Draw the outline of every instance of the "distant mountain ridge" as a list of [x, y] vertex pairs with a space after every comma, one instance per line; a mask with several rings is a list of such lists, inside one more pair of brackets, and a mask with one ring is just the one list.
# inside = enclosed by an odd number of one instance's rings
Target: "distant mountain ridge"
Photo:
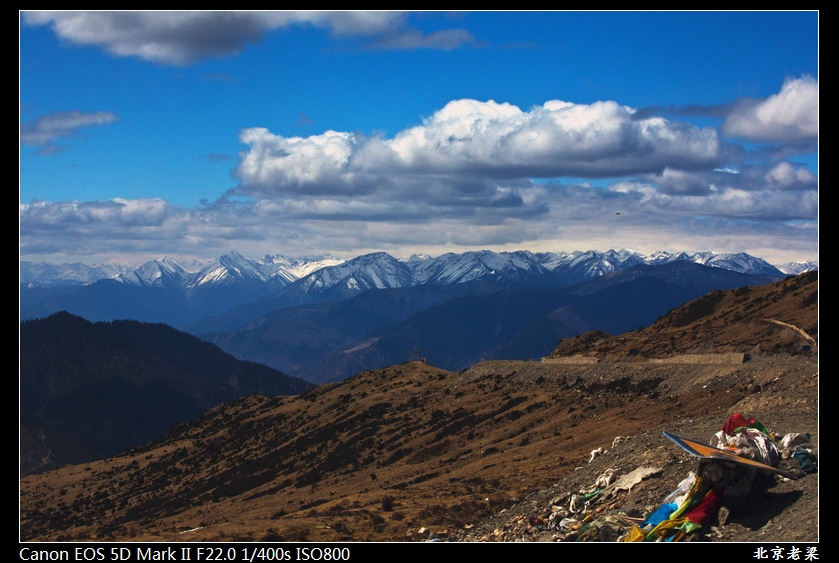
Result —
[[121, 267], [111, 265], [90, 267], [80, 264], [59, 264], [21, 262], [21, 320], [41, 318], [63, 309], [93, 321], [128, 319], [150, 322], [161, 322], [179, 327], [193, 319], [220, 314], [231, 308], [273, 293], [312, 271], [338, 264], [343, 261], [326, 254], [300, 259], [289, 258], [282, 255], [266, 256], [256, 262], [236, 252], [230, 252], [194, 272], [175, 261], [166, 257], [146, 263], [137, 268]]
[[362, 259], [367, 262], [387, 260], [403, 265], [392, 270], [394, 275], [368, 280], [377, 287], [399, 287], [397, 279], [409, 275], [411, 285], [459, 283], [473, 280], [483, 275], [505, 275], [517, 278], [528, 272], [536, 274], [546, 271], [577, 275], [581, 281], [641, 264], [654, 265], [683, 260], [745, 273], [772, 275], [780, 273], [795, 274], [817, 269], [819, 261], [786, 263], [776, 268], [763, 260], [744, 253], [731, 254], [708, 252], [689, 253], [657, 251], [646, 255], [626, 250], [555, 252], [534, 253], [524, 250], [497, 253], [488, 250], [447, 253], [435, 258], [424, 254], [398, 260], [385, 252], [371, 253], [347, 261], [327, 254], [293, 258], [280, 254], [270, 255], [254, 260], [233, 251], [196, 270], [167, 257], [147, 262], [138, 267], [127, 265], [105, 264], [92, 266], [79, 263], [20, 262], [20, 284], [29, 288], [86, 285], [107, 279], [131, 285], [148, 286], [164, 284], [166, 279], [191, 290], [200, 286], [226, 284], [236, 279], [282, 287], [325, 268], [337, 268], [329, 275], [332, 280], [343, 279], [339, 272], [348, 271], [344, 265]]
[[55, 263], [20, 261], [20, 284], [29, 288], [88, 285], [101, 280], [112, 280], [129, 285], [148, 286], [165, 284], [167, 279], [189, 290], [204, 285], [228, 284], [235, 279], [250, 280], [271, 285], [286, 285], [318, 269], [339, 264], [344, 261], [327, 254], [298, 258], [291, 258], [281, 254], [265, 256], [257, 260], [246, 258], [237, 252], [233, 251], [200, 268], [188, 267], [168, 257], [147, 262], [139, 266], [106, 264], [90, 266], [80, 263]]
[[415, 349], [443, 369], [458, 370], [483, 359], [539, 358], [550, 353], [557, 340], [598, 328], [614, 334], [646, 326], [674, 307], [713, 290], [769, 283], [779, 276], [753, 275], [680, 260], [654, 266], [640, 264], [567, 287], [548, 284], [492, 283], [486, 277], [463, 283], [437, 286], [427, 284], [410, 287], [372, 289], [348, 296], [346, 284], [336, 284], [318, 295], [307, 295], [297, 283], [268, 298], [237, 308], [217, 319], [194, 323], [190, 329], [236, 357], [257, 361], [316, 383], [336, 382], [362, 370], [378, 368], [407, 360]]
[[96, 268], [75, 264], [52, 265], [21, 262], [20, 320], [42, 318], [63, 309], [92, 321], [131, 319], [146, 322], [161, 322], [196, 334], [232, 330], [274, 310], [326, 301], [347, 299], [372, 289], [387, 289], [426, 286], [439, 287], [474, 283], [518, 287], [566, 287], [639, 266], [656, 266], [677, 262], [700, 264], [734, 272], [780, 279], [785, 274], [762, 259], [745, 254], [687, 253], [656, 252], [646, 255], [626, 250], [533, 253], [529, 251], [500, 252], [482, 250], [459, 253], [448, 253], [434, 258], [418, 254], [402, 261], [384, 252], [371, 253], [345, 261], [327, 254], [296, 259], [279, 254], [252, 260], [232, 251], [194, 272], [168, 257], [155, 260], [133, 269], [111, 265]]

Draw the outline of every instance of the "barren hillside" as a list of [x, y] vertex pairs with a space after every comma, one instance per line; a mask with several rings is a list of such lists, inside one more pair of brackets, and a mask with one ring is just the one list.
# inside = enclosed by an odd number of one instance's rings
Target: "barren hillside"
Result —
[[[215, 409], [196, 420], [173, 428], [163, 439], [112, 458], [85, 465], [70, 466], [21, 479], [21, 537], [27, 540], [145, 540], [168, 541], [237, 540], [420, 540], [432, 532], [442, 539], [563, 539], [533, 524], [571, 493], [589, 486], [605, 468], [627, 473], [640, 466], [661, 466], [662, 471], [641, 481], [631, 492], [618, 492], [602, 509], [645, 514], [683, 479], [696, 462], [660, 435], [663, 429], [705, 441], [731, 412], [744, 411], [778, 432], [810, 432], [818, 445], [818, 347], [794, 354], [788, 351], [807, 339], [791, 328], [779, 329], [797, 334], [801, 341], [773, 355], [771, 349], [740, 364], [656, 364], [640, 361], [569, 365], [510, 361], [485, 362], [457, 374], [414, 362], [359, 374], [341, 383], [322, 386], [297, 397], [249, 397]], [[781, 541], [818, 539], [818, 474], [787, 482], [773, 476], [747, 505], [735, 506], [725, 526], [703, 532], [702, 539], [717, 541]], [[754, 313], [788, 299], [797, 303], [809, 296], [804, 286], [785, 291], [777, 285], [778, 301], [764, 298]], [[775, 315], [776, 320], [803, 326], [808, 334], [818, 329], [815, 318]], [[756, 322], [766, 336], [743, 330], [750, 338], [771, 342], [780, 325]], [[701, 335], [707, 314], [678, 328]], [[591, 450], [602, 447], [609, 451], [588, 465]], [[727, 291], [711, 313], [720, 316]], [[616, 435], [631, 438], [612, 448]]]

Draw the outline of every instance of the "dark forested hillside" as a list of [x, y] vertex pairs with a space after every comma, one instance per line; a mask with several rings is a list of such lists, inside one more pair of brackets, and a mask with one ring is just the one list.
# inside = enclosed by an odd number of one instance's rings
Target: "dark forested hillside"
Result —
[[[255, 393], [271, 396], [298, 394], [312, 387], [307, 383], [258, 364], [236, 360], [213, 345], [164, 325], [125, 321], [95, 324], [61, 311], [45, 319], [25, 322], [20, 325], [20, 397], [22, 425], [28, 429], [35, 423], [52, 431], [36, 435], [53, 436], [57, 433], [77, 440], [102, 455], [111, 455], [158, 437], [174, 424], [196, 417], [215, 405]], [[45, 437], [44, 453], [22, 452], [22, 472], [51, 466], [44, 458], [52, 448]], [[39, 460], [24, 469], [24, 458]]]

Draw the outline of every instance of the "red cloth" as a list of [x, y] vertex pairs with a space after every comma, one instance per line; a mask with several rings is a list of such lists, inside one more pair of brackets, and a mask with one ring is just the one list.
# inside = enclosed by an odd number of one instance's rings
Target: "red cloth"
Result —
[[722, 503], [723, 488], [717, 488], [709, 491], [701, 502], [686, 515], [687, 519], [696, 524], [704, 526], [710, 522], [712, 518], [716, 515]]
[[730, 435], [734, 434], [734, 430], [740, 427], [749, 426], [755, 423], [756, 419], [752, 418], [748, 419], [745, 418], [742, 413], [738, 412], [728, 417], [725, 421], [721, 429], [725, 434]]

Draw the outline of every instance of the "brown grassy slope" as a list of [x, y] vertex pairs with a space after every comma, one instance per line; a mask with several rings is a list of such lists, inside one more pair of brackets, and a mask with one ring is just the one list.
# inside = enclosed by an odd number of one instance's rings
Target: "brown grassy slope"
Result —
[[[818, 272], [814, 271], [759, 287], [744, 287], [734, 290], [716, 291], [676, 308], [645, 329], [612, 337], [598, 330], [560, 341], [552, 356], [569, 356], [578, 355], [595, 356], [604, 361], [645, 361], [650, 358], [662, 358], [679, 354], [740, 352], [749, 354], [755, 360], [769, 354], [776, 358], [782, 355], [810, 361], [817, 357], [818, 323]], [[773, 320], [795, 326], [808, 335], [811, 339]], [[630, 355], [630, 350], [637, 350], [637, 355]], [[810, 352], [805, 351], [804, 346], [810, 346]]]
[[[417, 362], [362, 373], [342, 383], [323, 386], [298, 397], [276, 398], [252, 397], [218, 407], [195, 421], [175, 427], [163, 439], [120, 456], [86, 465], [73, 466], [21, 479], [21, 537], [27, 540], [129, 540], [190, 541], [242, 539], [329, 540], [401, 540], [422, 526], [453, 535], [514, 504], [569, 479], [591, 478], [582, 467], [592, 448], [609, 446], [616, 435], [648, 436], [650, 441], [636, 440], [638, 450], [620, 459], [625, 468], [656, 455], [676, 449], [660, 442], [660, 425], [697, 437], [736, 409], [756, 413], [765, 423], [814, 432], [817, 413], [817, 365], [800, 356], [793, 362], [752, 362], [740, 365], [653, 365], [641, 363], [604, 363], [588, 366], [545, 365], [535, 362], [485, 362], [458, 374]], [[661, 490], [674, 488], [674, 483], [675, 473], [657, 481]], [[782, 298], [801, 300], [806, 297], [791, 289]], [[760, 323], [770, 339], [775, 325]], [[647, 490], [649, 505], [661, 491]], [[782, 541], [781, 532], [765, 541]], [[672, 465], [681, 473], [688, 466]], [[817, 518], [817, 504], [809, 510]]]

